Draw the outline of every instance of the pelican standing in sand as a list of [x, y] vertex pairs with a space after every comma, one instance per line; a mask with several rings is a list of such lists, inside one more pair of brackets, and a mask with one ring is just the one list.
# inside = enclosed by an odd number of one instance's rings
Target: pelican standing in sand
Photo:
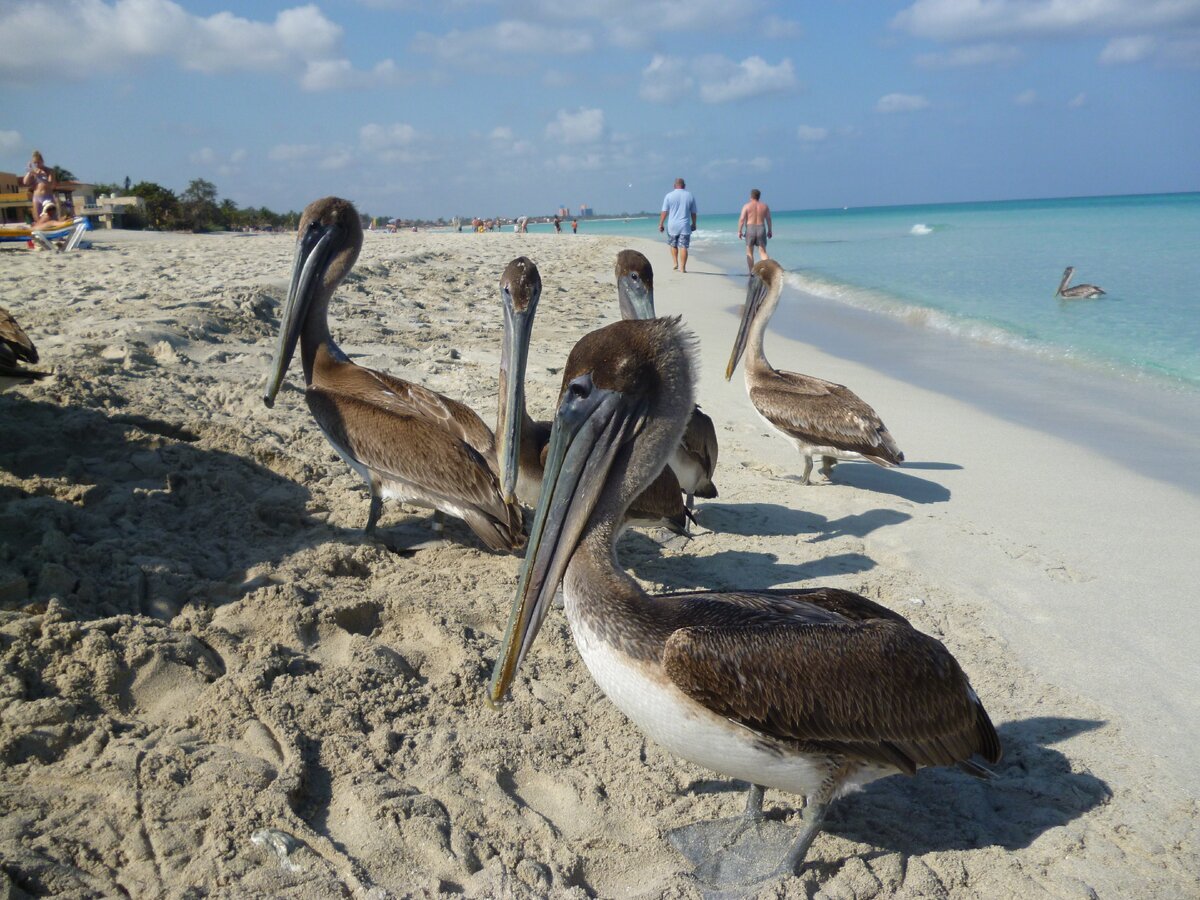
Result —
[[795, 444], [805, 461], [802, 483], [808, 485], [814, 458], [822, 457], [822, 472], [828, 480], [836, 461], [864, 459], [886, 467], [895, 466], [904, 460], [904, 455], [875, 411], [845, 386], [811, 376], [773, 369], [764, 355], [763, 344], [766, 327], [779, 301], [783, 286], [783, 268], [773, 260], [763, 260], [755, 265], [751, 274], [741, 320], [726, 372], [726, 379], [730, 380], [742, 355], [746, 351], [745, 384], [752, 404], [763, 419]]
[[281, 320], [280, 336], [264, 393], [264, 402], [271, 408], [299, 340], [306, 385], [305, 399], [318, 425], [337, 453], [367, 482], [371, 499], [366, 534], [373, 534], [385, 499], [395, 499], [462, 518], [485, 544], [493, 550], [513, 550], [524, 546], [521, 509], [502, 498], [495, 468], [494, 436], [478, 415], [464, 405], [417, 385], [352, 363], [331, 338], [327, 318], [329, 300], [356, 262], [363, 240], [360, 216], [350, 202], [332, 196], [309, 204], [300, 220], [293, 274]]
[[[675, 473], [686, 496], [686, 507], [692, 509], [695, 495], [705, 499], [717, 498], [718, 490], [712, 480], [718, 458], [717, 436], [712, 420], [696, 405], [686, 427], [682, 441], [672, 454], [668, 464]], [[615, 270], [620, 308], [623, 320], [656, 318], [653, 293], [653, 271], [649, 261], [641, 252], [627, 249], [618, 253]]]
[[[504, 311], [504, 332], [500, 365], [496, 435], [502, 492], [507, 501], [517, 497], [530, 508], [536, 504], [541, 485], [545, 457], [549, 441], [550, 423], [535, 421], [527, 414], [524, 383], [533, 323], [543, 284], [537, 266], [526, 257], [519, 257], [508, 264], [500, 279], [501, 298]], [[627, 523], [642, 527], [665, 527], [678, 534], [687, 534], [687, 512], [680, 498], [680, 484], [670, 468], [665, 469], [631, 505]]]
[[1071, 287], [1067, 286], [1075, 271], [1074, 267], [1066, 267], [1063, 276], [1055, 296], [1070, 299], [1089, 299], [1105, 295], [1105, 291], [1097, 286], [1089, 284], [1082, 284]]
[[49, 377], [50, 373], [25, 368], [21, 363], [37, 364], [39, 357], [34, 344], [7, 310], [0, 308], [0, 393], [14, 386]]
[[504, 699], [545, 618], [560, 580], [570, 629], [588, 670], [606, 696], [650, 738], [676, 755], [752, 785], [745, 819], [719, 840], [704, 833], [721, 827], [687, 826], [671, 835], [673, 844], [703, 869], [718, 869], [711, 847], [729, 847], [760, 827], [763, 787], [773, 787], [806, 797], [803, 825], [774, 875], [798, 871], [831, 801], [851, 788], [889, 773], [913, 774], [920, 766], [962, 764], [978, 775], [986, 772], [969, 757], [998, 762], [1002, 751], [994, 727], [958, 663], [940, 642], [912, 628], [903, 617], [857, 594], [837, 589], [746, 590], [649, 596], [615, 561], [613, 538], [626, 507], [676, 448], [694, 405], [693, 339], [675, 319], [617, 322], [583, 337], [568, 359], [538, 506], [508, 625], [488, 693], [493, 704]]

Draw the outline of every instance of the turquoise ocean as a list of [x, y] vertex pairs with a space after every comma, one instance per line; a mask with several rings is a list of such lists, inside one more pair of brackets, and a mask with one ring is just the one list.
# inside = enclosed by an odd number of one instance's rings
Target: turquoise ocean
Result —
[[[1200, 193], [773, 212], [774, 235], [768, 250], [787, 270], [787, 287], [769, 329], [916, 385], [981, 407], [1014, 422], [1090, 448], [1133, 470], [1200, 494]], [[736, 237], [736, 215], [706, 215], [700, 196], [700, 228], [691, 241], [698, 258], [721, 268], [735, 285], [745, 285], [745, 247]], [[656, 217], [580, 221], [580, 233], [622, 235], [661, 241]], [[1095, 300], [1061, 300], [1054, 295], [1066, 266], [1076, 267], [1074, 283], [1096, 284], [1108, 293]], [[804, 360], [773, 355], [769, 335], [766, 354], [778, 367], [812, 373]], [[651, 259], [660, 278], [671, 277], [666, 247]]]
[[[1085, 368], [1097, 368], [1119, 378], [1148, 379], [1167, 389], [1200, 390], [1200, 193], [1035, 200], [773, 212], [774, 237], [768, 250], [788, 271], [788, 284], [811, 297], [901, 320], [911, 326], [951, 334], [975, 342]], [[691, 244], [700, 257], [735, 273], [745, 272], [744, 249], [736, 234], [736, 215], [706, 215], [701, 204], [700, 227]], [[581, 220], [581, 232], [659, 238], [656, 217], [621, 220]], [[1073, 283], [1095, 283], [1108, 293], [1098, 300], [1060, 300], [1053, 297], [1065, 267], [1076, 267]], [[782, 315], [773, 328], [786, 326]]]

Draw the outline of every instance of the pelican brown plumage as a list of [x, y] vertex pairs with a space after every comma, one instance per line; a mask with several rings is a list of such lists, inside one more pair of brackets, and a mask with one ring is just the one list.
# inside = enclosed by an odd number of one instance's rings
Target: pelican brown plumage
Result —
[[847, 387], [811, 376], [774, 369], [766, 359], [763, 348], [765, 330], [782, 294], [784, 271], [776, 261], [767, 259], [753, 266], [740, 325], [726, 370], [726, 379], [730, 380], [742, 355], [746, 351], [744, 374], [747, 392], [753, 406], [767, 423], [794, 443], [806, 461], [801, 483], [808, 485], [814, 458], [823, 457], [822, 472], [829, 479], [836, 460], [864, 459], [885, 467], [895, 466], [904, 460], [904, 455], [876, 412]]
[[[679, 447], [674, 451], [668, 464], [675, 474], [686, 497], [686, 506], [691, 509], [695, 495], [705, 499], [717, 498], [718, 492], [712, 479], [718, 460], [718, 442], [713, 421], [696, 405], [686, 427]], [[636, 250], [626, 249], [618, 253], [615, 269], [619, 304], [623, 320], [656, 318], [653, 291], [653, 272], [651, 264], [645, 255]]]
[[434, 509], [463, 519], [487, 546], [494, 550], [516, 550], [524, 545], [521, 509], [502, 498], [495, 466], [494, 436], [478, 415], [465, 405], [415, 384], [352, 363], [330, 336], [327, 318], [329, 301], [356, 261], [364, 239], [359, 214], [349, 201], [330, 196], [309, 204], [301, 218], [293, 274], [281, 320], [280, 336], [263, 397], [267, 406], [272, 406], [299, 340], [306, 385], [305, 399], [318, 425], [338, 454], [367, 482], [371, 500], [366, 532], [372, 534], [386, 498]]
[[1075, 271], [1074, 267], [1066, 267], [1063, 276], [1055, 296], [1070, 299], [1089, 299], [1105, 295], [1105, 291], [1097, 286], [1089, 284], [1082, 284], [1070, 287], [1067, 286]]
[[[544, 462], [549, 441], [550, 423], [534, 421], [527, 413], [524, 382], [533, 323], [542, 288], [540, 273], [535, 263], [526, 257], [519, 257], [507, 265], [500, 279], [501, 298], [504, 311], [504, 330], [499, 381], [499, 404], [496, 431], [500, 477], [504, 496], [510, 500], [515, 496], [528, 506], [533, 507], [540, 491]], [[651, 484], [630, 506], [628, 523], [641, 527], [665, 527], [678, 534], [687, 534], [687, 510], [681, 500], [679, 480], [668, 467]]]
[[35, 345], [7, 310], [0, 308], [0, 393], [18, 384], [27, 384], [43, 378], [49, 377], [50, 373], [25, 368], [22, 363], [36, 364], [39, 358]]
[[[921, 766], [960, 764], [979, 775], [985, 771], [969, 758], [998, 762], [1002, 751], [995, 729], [959, 664], [940, 642], [916, 630], [900, 615], [855, 593], [837, 589], [705, 591], [649, 596], [617, 563], [612, 549], [619, 523], [632, 497], [644, 488], [677, 445], [693, 406], [693, 339], [675, 319], [618, 322], [585, 336], [572, 351], [564, 371], [562, 399], [555, 418], [542, 491], [510, 617], [488, 693], [493, 704], [504, 699], [545, 618], [559, 582], [563, 584], [567, 621], [581, 657], [600, 688], [647, 736], [678, 756], [753, 785], [744, 829], [761, 819], [762, 786], [804, 795], [804, 824], [777, 872], [796, 872], [819, 829], [829, 802], [851, 788], [889, 773], [913, 774]], [[675, 843], [695, 860], [706, 856], [683, 837]]]

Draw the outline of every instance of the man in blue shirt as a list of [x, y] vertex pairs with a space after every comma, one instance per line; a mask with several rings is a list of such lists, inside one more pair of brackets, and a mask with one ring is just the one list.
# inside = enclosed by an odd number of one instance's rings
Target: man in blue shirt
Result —
[[674, 183], [674, 189], [665, 196], [660, 216], [659, 231], [664, 232], [664, 223], [675, 269], [685, 273], [691, 234], [697, 227], [697, 209], [694, 197], [686, 188], [684, 178], [677, 178]]

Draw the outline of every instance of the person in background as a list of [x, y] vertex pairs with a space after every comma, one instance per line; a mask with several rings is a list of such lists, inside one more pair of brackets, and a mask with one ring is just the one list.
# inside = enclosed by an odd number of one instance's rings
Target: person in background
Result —
[[577, 234], [578, 228], [578, 223], [577, 219], [573, 219], [571, 225], [573, 234]]
[[694, 197], [686, 188], [685, 179], [677, 178], [674, 183], [674, 189], [664, 197], [659, 225], [660, 233], [664, 231], [664, 224], [675, 269], [685, 274], [691, 233], [697, 228], [697, 209]]
[[561, 221], [560, 217], [556, 215], [553, 220], [553, 222], [556, 233], [561, 233]]
[[750, 200], [743, 206], [738, 223], [738, 236], [745, 239], [748, 272], [752, 272], [754, 263], [753, 250], [757, 245], [762, 259], [770, 259], [767, 250], [767, 239], [773, 237], [771, 216], [769, 207], [760, 200], [761, 192], [757, 188], [750, 191]]
[[54, 201], [54, 180], [52, 172], [45, 164], [43, 157], [39, 150], [34, 150], [21, 183], [32, 190], [31, 202], [34, 222], [37, 222], [41, 216], [45, 201]]

